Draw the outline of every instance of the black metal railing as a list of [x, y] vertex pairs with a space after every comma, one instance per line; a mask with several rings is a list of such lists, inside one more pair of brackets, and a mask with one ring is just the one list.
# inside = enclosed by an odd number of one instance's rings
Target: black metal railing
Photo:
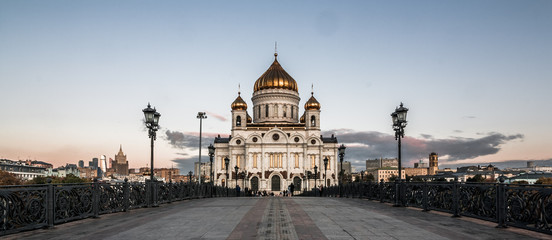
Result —
[[300, 195], [308, 196], [363, 198], [388, 203], [392, 203], [396, 206], [414, 207], [428, 211], [433, 210], [451, 213], [455, 217], [464, 216], [477, 218], [498, 223], [498, 227], [514, 226], [544, 233], [552, 234], [552, 185], [519, 185], [499, 183], [470, 183], [448, 182], [381, 182], [348, 183], [341, 187], [341, 196], [339, 186], [333, 186], [321, 189], [313, 189], [309, 191], [305, 191]]
[[[0, 186], [0, 236], [27, 230], [53, 226], [62, 223], [92, 217], [97, 217], [102, 214], [127, 211], [132, 209], [151, 206], [188, 199], [214, 197], [226, 197], [226, 188], [209, 184], [183, 183], [167, 183], [159, 182], [131, 183], [126, 181], [122, 183], [102, 183], [98, 182], [79, 184], [54, 184], [7, 186]], [[235, 195], [235, 189], [227, 189], [231, 192]]]

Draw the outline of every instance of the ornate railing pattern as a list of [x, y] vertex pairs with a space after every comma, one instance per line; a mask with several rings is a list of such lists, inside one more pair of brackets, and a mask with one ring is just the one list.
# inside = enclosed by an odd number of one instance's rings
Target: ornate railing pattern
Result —
[[321, 189], [314, 189], [302, 192], [302, 196], [351, 197], [359, 197], [383, 202], [392, 203], [396, 206], [404, 206], [420, 208], [426, 211], [434, 210], [451, 213], [455, 217], [465, 216], [477, 218], [498, 223], [498, 227], [514, 226], [544, 233], [552, 234], [552, 185], [512, 185], [501, 183], [470, 183], [448, 182], [396, 182], [384, 183], [364, 182], [362, 183], [351, 183], [340, 186], [333, 186]]
[[126, 211], [137, 208], [145, 207], [187, 199], [211, 197], [226, 197], [228, 191], [235, 194], [235, 190], [207, 184], [200, 185], [193, 183], [165, 183], [161, 182], [131, 183], [125, 181], [124, 183], [101, 183], [97, 182], [81, 184], [53, 184], [18, 186], [0, 186], [0, 236], [22, 231], [45, 227], [51, 227], [58, 224], [90, 217], [96, 217], [103, 214]]

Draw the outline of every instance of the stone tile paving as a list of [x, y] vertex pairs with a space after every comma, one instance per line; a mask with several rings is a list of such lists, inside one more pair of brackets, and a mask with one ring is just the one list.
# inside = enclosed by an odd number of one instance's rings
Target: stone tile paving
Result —
[[160, 207], [136, 209], [126, 212], [102, 215], [96, 219], [86, 219], [58, 225], [51, 229], [42, 229], [4, 236], [1, 239], [150, 239], [158, 240], [165, 239], [413, 239], [417, 240], [436, 239], [551, 239], [552, 236], [515, 228], [497, 229], [495, 223], [467, 218], [452, 218], [450, 214], [435, 212], [422, 212], [418, 209], [392, 207], [387, 204], [365, 200], [355, 199], [294, 197], [290, 198], [271, 197], [259, 198], [242, 198], [231, 198], [198, 199], [161, 205]]

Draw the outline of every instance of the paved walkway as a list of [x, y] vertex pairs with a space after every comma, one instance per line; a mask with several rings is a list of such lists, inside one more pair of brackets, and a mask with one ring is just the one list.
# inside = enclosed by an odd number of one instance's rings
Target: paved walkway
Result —
[[88, 219], [57, 225], [51, 229], [41, 229], [5, 236], [6, 239], [159, 239], [414, 239], [419, 240], [428, 239], [552, 239], [552, 236], [515, 228], [497, 229], [495, 223], [463, 217], [454, 219], [448, 214], [434, 212], [423, 212], [419, 209], [399, 208], [373, 201], [356, 199], [294, 197], [290, 198], [273, 197], [255, 198], [245, 198], [220, 198], [191, 200], [162, 205], [156, 208], [135, 209], [128, 212], [103, 215], [96, 219]]

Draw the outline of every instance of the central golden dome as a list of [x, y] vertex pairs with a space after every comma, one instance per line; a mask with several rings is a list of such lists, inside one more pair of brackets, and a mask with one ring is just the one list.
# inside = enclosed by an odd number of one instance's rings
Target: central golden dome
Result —
[[254, 87], [254, 91], [257, 91], [265, 89], [285, 89], [294, 91], [298, 92], [297, 84], [295, 80], [284, 70], [277, 60], [277, 53], [274, 53], [275, 59], [271, 66], [265, 72], [261, 77], [256, 80]]

